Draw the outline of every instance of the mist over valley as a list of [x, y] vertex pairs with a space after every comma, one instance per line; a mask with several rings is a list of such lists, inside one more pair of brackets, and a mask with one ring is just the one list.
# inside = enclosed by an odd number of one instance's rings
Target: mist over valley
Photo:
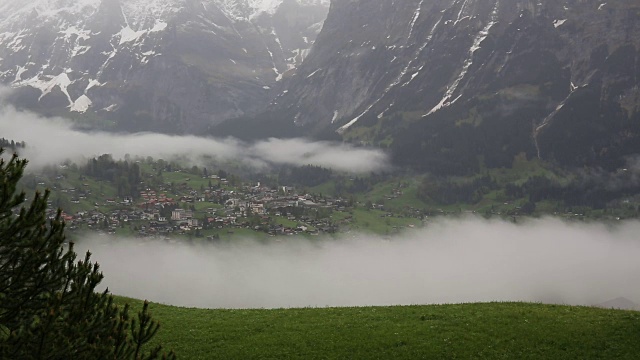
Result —
[[288, 238], [263, 242], [250, 238], [222, 244], [155, 241], [90, 236], [80, 241], [78, 249], [90, 249], [108, 277], [103, 284], [116, 294], [179, 306], [209, 308], [265, 308], [406, 305], [505, 301], [518, 301], [578, 305], [597, 305], [616, 298], [640, 300], [640, 292], [635, 285], [640, 275], [638, 232], [640, 225], [636, 220], [610, 226], [596, 223], [572, 223], [549, 218], [525, 221], [521, 224], [470, 218], [442, 219], [430, 223], [423, 229], [403, 232], [393, 237], [355, 233], [313, 240]]
[[369, 148], [359, 148], [343, 143], [310, 140], [305, 138], [281, 139], [272, 138], [248, 143], [232, 138], [218, 138], [189, 135], [171, 135], [148, 132], [140, 133], [115, 133], [100, 131], [84, 131], [75, 129], [71, 121], [61, 118], [44, 118], [32, 112], [17, 110], [10, 106], [0, 108], [0, 132], [4, 138], [19, 139], [30, 145], [22, 151], [22, 155], [29, 159], [32, 171], [47, 165], [56, 165], [69, 160], [77, 163], [105, 154], [110, 154], [116, 159], [124, 159], [125, 155], [171, 159], [180, 157], [187, 165], [201, 165], [206, 162], [204, 158], [212, 158], [219, 162], [236, 161], [258, 169], [267, 168], [271, 165], [313, 165], [355, 173], [363, 173], [382, 170], [389, 167], [388, 155], [379, 149]]

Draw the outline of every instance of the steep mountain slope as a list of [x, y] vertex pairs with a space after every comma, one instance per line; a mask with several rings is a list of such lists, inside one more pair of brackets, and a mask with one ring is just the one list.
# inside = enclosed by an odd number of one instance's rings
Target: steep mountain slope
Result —
[[26, 2], [0, 1], [0, 82], [17, 88], [12, 100], [21, 105], [50, 114], [83, 113], [85, 119], [107, 119], [115, 123], [114, 128], [122, 130], [150, 130], [174, 132], [195, 132], [207, 125], [261, 109], [271, 99], [270, 90], [276, 86], [285, 72], [299, 65], [320, 30], [328, 9], [328, 0], [81, 0], [38, 0]]
[[[336, 0], [309, 56], [290, 79], [285, 90], [271, 103], [270, 111], [257, 118], [262, 123], [261, 134], [271, 130], [272, 135], [328, 134], [336, 132], [344, 138], [391, 147], [398, 162], [426, 169], [457, 173], [477, 169], [481, 163], [491, 166], [509, 166], [515, 155], [522, 152], [570, 166], [593, 165], [616, 167], [623, 163], [625, 156], [640, 151], [640, 93], [638, 89], [640, 70], [640, 3], [634, 0], [597, 1], [593, 0], [416, 0], [394, 1]], [[238, 130], [226, 123], [229, 133]]]

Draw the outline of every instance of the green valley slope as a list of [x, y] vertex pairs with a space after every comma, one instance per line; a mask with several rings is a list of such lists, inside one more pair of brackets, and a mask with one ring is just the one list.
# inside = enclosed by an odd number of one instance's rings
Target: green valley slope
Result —
[[[580, 307], [519, 303], [487, 303], [476, 304], [388, 307], [337, 308], [260, 310], [210, 310], [181, 308], [156, 304], [151, 304], [151, 310], [162, 326], [155, 340], [175, 350], [181, 359], [420, 359], [636, 359], [640, 351], [640, 312]], [[141, 301], [118, 298], [120, 302], [129, 301], [135, 310], [141, 306]]]

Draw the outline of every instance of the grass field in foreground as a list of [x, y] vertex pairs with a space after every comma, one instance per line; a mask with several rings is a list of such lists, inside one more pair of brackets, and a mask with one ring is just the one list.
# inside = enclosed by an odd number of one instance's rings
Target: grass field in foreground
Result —
[[[166, 348], [175, 350], [180, 359], [636, 359], [640, 358], [640, 312], [610, 310], [594, 308], [518, 303], [485, 303], [479, 304], [422, 306], [261, 310], [211, 310], [180, 308], [156, 304], [150, 306], [152, 314], [162, 325], [154, 341], [164, 344]], [[141, 307], [141, 301], [118, 298], [119, 302], [129, 301], [135, 311]]]

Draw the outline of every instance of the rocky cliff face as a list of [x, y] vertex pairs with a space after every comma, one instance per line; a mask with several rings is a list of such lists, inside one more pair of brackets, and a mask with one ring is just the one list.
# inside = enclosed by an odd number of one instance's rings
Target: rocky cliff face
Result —
[[299, 65], [313, 43], [328, 11], [328, 0], [84, 0], [78, 1], [56, 0], [40, 0], [27, 2], [6, 2], [0, 5], [0, 82], [16, 88], [11, 100], [17, 104], [49, 114], [71, 115], [97, 126], [125, 130], [149, 130], [181, 133], [193, 132], [226, 119], [256, 112], [267, 104], [285, 73]]
[[308, 58], [288, 81], [286, 88], [271, 104], [270, 111], [259, 117], [266, 130], [274, 129], [275, 134], [326, 134], [336, 132], [347, 139], [391, 147], [398, 162], [424, 168], [456, 173], [476, 169], [483, 163], [490, 166], [509, 166], [516, 154], [523, 153], [567, 165], [591, 164], [612, 167], [620, 165], [625, 156], [639, 151], [640, 93], [638, 89], [640, 70], [640, 3], [634, 0], [599, 1], [591, 0], [411, 0], [397, 1], [335, 0], [324, 26]]

